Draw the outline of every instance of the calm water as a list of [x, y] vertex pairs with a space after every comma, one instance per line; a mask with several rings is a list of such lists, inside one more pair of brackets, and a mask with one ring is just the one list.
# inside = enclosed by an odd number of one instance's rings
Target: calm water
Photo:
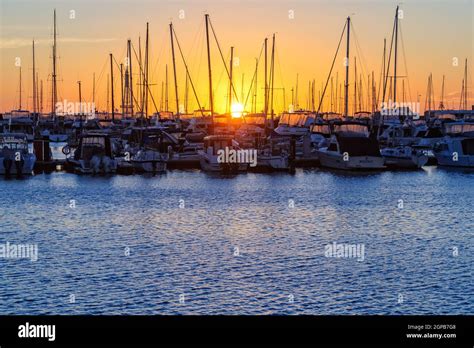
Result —
[[[318, 170], [297, 170], [296, 174], [246, 174], [230, 177], [215, 176], [197, 171], [174, 171], [155, 177], [137, 176], [87, 177], [64, 173], [43, 174], [22, 180], [0, 180], [0, 243], [38, 243], [38, 260], [0, 259], [0, 314], [426, 314], [474, 314], [474, 226], [473, 217], [474, 195], [474, 174], [431, 167], [417, 172], [388, 172], [368, 174], [349, 174]], [[365, 244], [365, 259], [325, 257], [325, 245], [332, 243]], [[75, 200], [75, 208], [70, 208], [71, 200]], [[458, 257], [452, 253], [457, 247]]]

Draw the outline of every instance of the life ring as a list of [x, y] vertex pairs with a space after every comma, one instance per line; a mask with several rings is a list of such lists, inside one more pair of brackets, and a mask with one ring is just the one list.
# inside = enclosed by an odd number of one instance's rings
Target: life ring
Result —
[[70, 149], [69, 145], [67, 145], [62, 148], [62, 153], [67, 156], [68, 155], [71, 153], [71, 147]]

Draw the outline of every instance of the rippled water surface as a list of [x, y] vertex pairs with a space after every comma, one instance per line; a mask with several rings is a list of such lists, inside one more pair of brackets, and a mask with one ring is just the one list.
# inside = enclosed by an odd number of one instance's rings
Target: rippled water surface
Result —
[[[246, 174], [229, 177], [211, 175], [198, 171], [172, 171], [160, 176], [128, 176], [88, 177], [64, 173], [42, 174], [22, 180], [0, 178], [0, 243], [37, 243], [39, 260], [0, 259], [0, 314], [474, 314], [474, 213], [474, 174], [430, 167], [416, 172], [387, 172], [367, 174], [350, 174], [318, 170], [297, 170], [296, 174]], [[365, 245], [364, 260], [325, 257], [325, 246], [333, 242]]]

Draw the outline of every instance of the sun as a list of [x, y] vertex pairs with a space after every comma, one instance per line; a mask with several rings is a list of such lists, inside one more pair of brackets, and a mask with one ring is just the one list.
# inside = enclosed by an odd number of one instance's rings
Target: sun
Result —
[[240, 103], [236, 102], [231, 104], [231, 114], [232, 118], [238, 118], [242, 117], [244, 110], [244, 106]]

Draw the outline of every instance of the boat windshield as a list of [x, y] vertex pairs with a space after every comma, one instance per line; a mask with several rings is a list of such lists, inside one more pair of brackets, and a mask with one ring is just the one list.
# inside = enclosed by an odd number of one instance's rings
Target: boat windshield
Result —
[[335, 132], [338, 133], [343, 133], [344, 135], [357, 136], [363, 136], [367, 137], [369, 135], [368, 128], [368, 127], [364, 125], [354, 124], [343, 124], [341, 125], [336, 125], [335, 128]]
[[445, 124], [447, 134], [455, 134], [474, 133], [474, 123], [449, 123]]
[[103, 137], [84, 137], [82, 140], [82, 144], [88, 146], [98, 146], [105, 147], [105, 138]]
[[27, 144], [27, 139], [25, 137], [17, 136], [0, 136], [0, 150], [4, 149], [17, 150], [23, 150], [27, 149], [28, 143]]
[[311, 129], [312, 133], [316, 133], [325, 134], [329, 135], [330, 133], [330, 128], [328, 124], [314, 124]]

